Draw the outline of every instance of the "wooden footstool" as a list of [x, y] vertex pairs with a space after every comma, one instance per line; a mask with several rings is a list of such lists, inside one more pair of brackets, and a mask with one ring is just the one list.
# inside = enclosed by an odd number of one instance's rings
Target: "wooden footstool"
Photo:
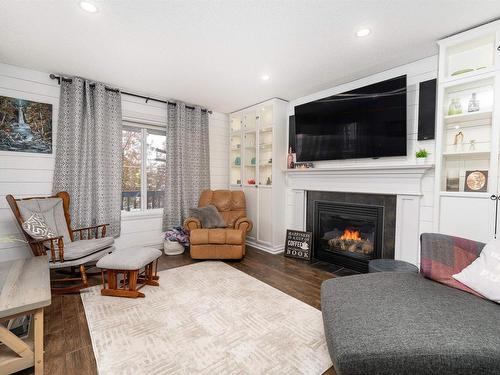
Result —
[[[132, 249], [119, 250], [105, 256], [98, 261], [96, 266], [102, 269], [101, 271], [103, 287], [100, 295], [134, 298], [146, 296], [138, 290], [145, 285], [159, 286], [157, 271], [158, 258], [163, 254], [160, 250], [152, 248], [130, 248]], [[123, 274], [122, 280], [118, 281], [118, 274]], [[104, 272], [107, 272], [107, 284], [104, 278]], [[137, 283], [142, 284], [137, 289]]]

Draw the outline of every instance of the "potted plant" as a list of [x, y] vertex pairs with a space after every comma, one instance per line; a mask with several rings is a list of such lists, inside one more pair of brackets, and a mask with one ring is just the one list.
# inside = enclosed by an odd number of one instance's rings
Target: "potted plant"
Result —
[[416, 160], [417, 164], [425, 164], [428, 156], [429, 154], [427, 150], [422, 148], [416, 152]]
[[187, 231], [180, 227], [174, 227], [164, 233], [163, 237], [164, 243], [164, 251], [165, 255], [178, 255], [184, 253], [185, 247], [189, 245], [189, 236]]

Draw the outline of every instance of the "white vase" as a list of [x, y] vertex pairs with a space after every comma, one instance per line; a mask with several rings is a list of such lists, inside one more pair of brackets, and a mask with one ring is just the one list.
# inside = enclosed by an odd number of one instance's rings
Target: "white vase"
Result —
[[164, 243], [164, 254], [167, 255], [178, 255], [183, 253], [185, 249], [184, 248], [181, 244], [176, 241], [165, 240]]
[[421, 165], [422, 165], [426, 164], [427, 158], [417, 157], [416, 160], [416, 164]]

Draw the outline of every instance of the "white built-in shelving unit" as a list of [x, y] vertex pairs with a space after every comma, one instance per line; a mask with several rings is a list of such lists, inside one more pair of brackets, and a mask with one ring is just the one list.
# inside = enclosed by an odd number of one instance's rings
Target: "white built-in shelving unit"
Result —
[[285, 177], [283, 171], [286, 167], [286, 135], [288, 102], [278, 99], [272, 99], [230, 114], [230, 154], [229, 158], [230, 180], [230, 189], [235, 190], [244, 190], [247, 206], [247, 215], [252, 219], [254, 227], [247, 237], [248, 244], [267, 251], [275, 253], [283, 250], [285, 235], [284, 223], [285, 189]]
[[500, 22], [497, 21], [447, 38], [439, 41], [439, 60], [436, 151], [436, 175], [435, 228], [438, 232], [485, 241], [492, 239], [499, 228], [495, 228], [496, 202], [490, 197], [499, 195], [500, 102], [499, 98], [500, 78]]

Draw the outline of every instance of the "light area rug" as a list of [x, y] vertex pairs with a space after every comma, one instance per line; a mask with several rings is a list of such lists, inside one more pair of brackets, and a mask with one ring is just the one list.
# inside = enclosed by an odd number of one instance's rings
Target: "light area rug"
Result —
[[90, 332], [99, 375], [142, 374], [321, 374], [332, 365], [327, 348], [320, 311], [228, 265], [222, 262], [207, 261], [160, 272], [160, 287], [146, 287], [142, 290], [146, 296], [143, 300], [100, 296], [100, 286], [92, 287], [81, 293]]

